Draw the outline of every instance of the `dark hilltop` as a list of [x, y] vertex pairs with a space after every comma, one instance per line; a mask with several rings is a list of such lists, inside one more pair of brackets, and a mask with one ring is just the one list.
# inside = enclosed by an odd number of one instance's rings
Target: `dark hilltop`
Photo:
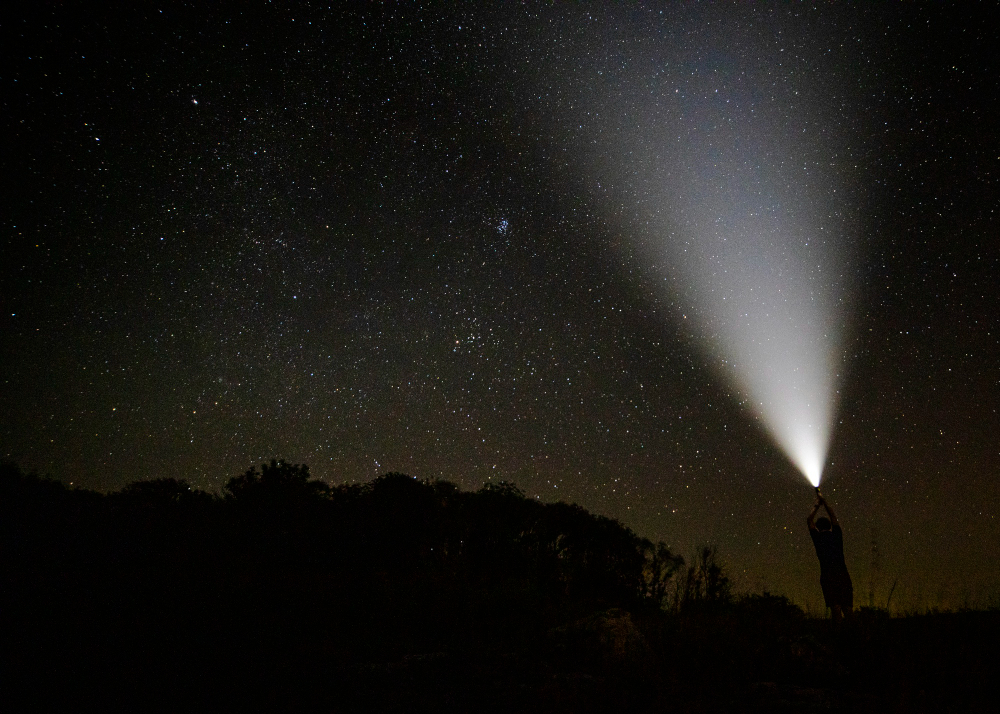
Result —
[[111, 494], [74, 489], [5, 464], [0, 475], [0, 516], [6, 669], [3, 698], [24, 704], [20, 710], [50, 711], [97, 705], [129, 709], [204, 708], [355, 711], [836, 711], [851, 712], [984, 711], [993, 698], [996, 659], [981, 656], [1000, 634], [1000, 611], [935, 613], [893, 619], [883, 610], [864, 608], [842, 626], [809, 617], [785, 597], [766, 593], [735, 594], [713, 548], [704, 548], [688, 560], [617, 523], [566, 503], [539, 503], [505, 482], [466, 493], [450, 483], [389, 474], [362, 485], [332, 486], [310, 478], [308, 468], [275, 461], [229, 480], [220, 496], [172, 479], [137, 482]]

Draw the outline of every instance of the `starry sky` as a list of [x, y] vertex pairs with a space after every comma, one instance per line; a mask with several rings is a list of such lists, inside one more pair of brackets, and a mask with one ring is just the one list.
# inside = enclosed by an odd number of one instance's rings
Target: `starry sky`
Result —
[[813, 243], [825, 271], [817, 284], [834, 344], [834, 417], [823, 488], [842, 521], [857, 601], [911, 610], [989, 603], [999, 597], [1000, 313], [997, 297], [1000, 158], [997, 67], [988, 12], [938, 3], [867, 7], [647, 3], [625, 9], [593, 5], [314, 4], [254, 2], [95, 7], [87, 3], [25, 4], [0, 19], [3, 152], [0, 456], [78, 486], [111, 491], [139, 478], [178, 477], [211, 491], [255, 463], [281, 456], [332, 482], [365, 481], [392, 470], [477, 488], [487, 479], [515, 481], [531, 498], [574, 501], [688, 555], [703, 543], [715, 544], [739, 588], [783, 593], [816, 612], [821, 606], [817, 564], [804, 525], [813, 491], [774, 441], [725, 361], [732, 356], [697, 297], [705, 284], [681, 253], [705, 235], [706, 216], [744, 200], [746, 211], [765, 210], [783, 185], [802, 240], [823, 227]]

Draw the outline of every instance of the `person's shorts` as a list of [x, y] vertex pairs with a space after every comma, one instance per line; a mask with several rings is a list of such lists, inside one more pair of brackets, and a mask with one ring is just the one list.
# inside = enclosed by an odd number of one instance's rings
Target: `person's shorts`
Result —
[[853, 608], [853, 584], [846, 569], [841, 572], [825, 573], [821, 574], [821, 584], [825, 600], [826, 606], [832, 608], [838, 604], [843, 610]]

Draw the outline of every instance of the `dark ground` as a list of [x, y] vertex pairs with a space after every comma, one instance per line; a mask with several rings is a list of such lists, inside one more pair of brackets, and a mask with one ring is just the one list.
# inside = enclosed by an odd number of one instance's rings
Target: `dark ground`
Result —
[[305, 468], [276, 464], [231, 480], [224, 497], [211, 496], [171, 480], [135, 484], [113, 495], [76, 490], [5, 467], [0, 475], [4, 653], [3, 702], [17, 702], [8, 712], [92, 709], [169, 710], [216, 708], [231, 710], [622, 712], [666, 711], [857, 712], [994, 712], [993, 682], [1000, 671], [992, 650], [1000, 633], [1000, 612], [957, 612], [894, 618], [879, 610], [863, 610], [842, 627], [810, 618], [780, 595], [733, 596], [711, 558], [688, 566], [619, 525], [567, 504], [538, 504], [507, 485], [464, 494], [450, 484], [390, 475], [363, 486], [332, 488], [309, 479]]

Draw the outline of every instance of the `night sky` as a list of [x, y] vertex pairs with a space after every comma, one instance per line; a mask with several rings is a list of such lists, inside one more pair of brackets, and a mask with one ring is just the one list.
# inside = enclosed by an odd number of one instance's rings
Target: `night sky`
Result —
[[[0, 456], [77, 486], [111, 491], [140, 478], [177, 477], [211, 491], [255, 463], [279, 456], [332, 483], [366, 481], [392, 470], [476, 489], [487, 479], [514, 481], [532, 498], [574, 501], [690, 556], [701, 543], [714, 544], [740, 589], [778, 591], [819, 612], [818, 566], [805, 527], [813, 490], [774, 443], [724, 368], [686, 287], [684, 263], [651, 253], [701, 185], [682, 182], [710, 152], [663, 152], [665, 130], [723, 131], [703, 120], [767, 115], [748, 132], [774, 160], [762, 168], [794, 184], [767, 142], [788, 148], [792, 123], [823, 138], [802, 150], [837, 155], [842, 167], [811, 174], [812, 186], [836, 182], [839, 233], [822, 245], [838, 256], [839, 398], [823, 487], [843, 524], [858, 605], [891, 599], [894, 610], [985, 604], [1000, 597], [1000, 484], [1000, 303], [997, 299], [1000, 155], [995, 16], [937, 3], [881, 8], [649, 3], [626, 11], [597, 5], [391, 5], [240, 2], [144, 5], [100, 12], [90, 3], [24, 3], [0, 17], [4, 189]], [[730, 164], [729, 143], [709, 144], [722, 174]]]

